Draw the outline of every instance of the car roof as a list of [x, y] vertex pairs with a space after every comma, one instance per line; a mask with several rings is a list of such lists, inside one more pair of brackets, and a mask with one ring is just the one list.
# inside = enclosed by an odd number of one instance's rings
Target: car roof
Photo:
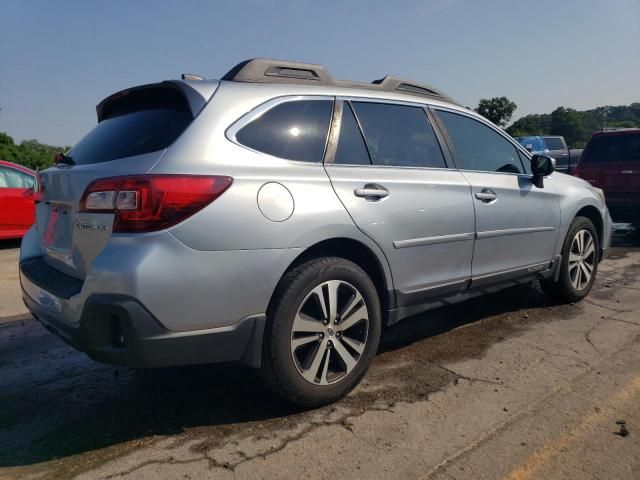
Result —
[[28, 174], [32, 175], [36, 175], [36, 172], [32, 170], [27, 167], [11, 162], [3, 160], [0, 160], [0, 166], [4, 166], [16, 169]]

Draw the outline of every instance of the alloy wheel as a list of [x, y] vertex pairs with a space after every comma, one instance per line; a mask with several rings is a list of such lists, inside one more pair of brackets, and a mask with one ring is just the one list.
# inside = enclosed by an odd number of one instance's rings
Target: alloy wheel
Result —
[[362, 295], [353, 285], [341, 280], [331, 280], [322, 283], [311, 290], [302, 302], [294, 318], [291, 335], [291, 353], [298, 372], [308, 382], [318, 385], [326, 385], [335, 383], [346, 377], [357, 365], [365, 350], [369, 328], [369, 318], [366, 304]]
[[587, 230], [579, 230], [576, 234], [572, 242], [569, 254], [569, 261], [568, 268], [570, 281], [574, 289], [580, 291], [584, 289], [589, 285], [596, 263], [596, 256], [595, 243], [592, 234]]

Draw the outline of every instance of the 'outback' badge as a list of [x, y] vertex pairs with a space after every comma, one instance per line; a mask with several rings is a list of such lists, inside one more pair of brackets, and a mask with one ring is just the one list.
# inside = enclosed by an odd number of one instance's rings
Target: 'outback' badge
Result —
[[107, 225], [101, 224], [88, 223], [80, 222], [76, 222], [76, 227], [82, 230], [102, 231], [106, 231], [107, 229]]

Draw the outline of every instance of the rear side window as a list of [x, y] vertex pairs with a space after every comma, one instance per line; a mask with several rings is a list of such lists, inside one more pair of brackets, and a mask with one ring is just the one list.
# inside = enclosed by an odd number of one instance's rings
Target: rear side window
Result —
[[104, 104], [102, 112], [102, 119], [95, 128], [76, 144], [68, 154], [76, 164], [94, 164], [166, 149], [187, 127], [193, 118], [187, 103], [180, 93], [173, 89], [164, 87], [159, 87], [131, 92]]
[[367, 102], [352, 102], [353, 108], [362, 128], [372, 161], [374, 165], [413, 167], [427, 167], [446, 168], [445, 160], [434, 131], [424, 110], [419, 107]]
[[553, 137], [544, 137], [544, 140], [549, 150], [562, 150], [565, 148], [561, 139]]
[[340, 132], [335, 157], [334, 163], [338, 164], [367, 165], [371, 164], [368, 152], [361, 132], [351, 108], [345, 101], [341, 121]]
[[328, 100], [301, 100], [282, 103], [269, 110], [237, 132], [236, 138], [239, 143], [250, 148], [267, 154], [286, 159], [309, 162], [322, 162], [332, 113], [333, 102]]
[[589, 142], [583, 154], [583, 161], [588, 163], [603, 162], [626, 161], [640, 161], [640, 134], [630, 135], [621, 135], [616, 135], [594, 136]]
[[0, 188], [21, 188], [25, 189], [34, 187], [34, 177], [25, 173], [19, 171], [15, 169], [0, 166]]
[[505, 138], [491, 128], [478, 121], [468, 117], [444, 111], [438, 111], [437, 114], [444, 124], [455, 149], [459, 169], [520, 174], [524, 172], [516, 147]]

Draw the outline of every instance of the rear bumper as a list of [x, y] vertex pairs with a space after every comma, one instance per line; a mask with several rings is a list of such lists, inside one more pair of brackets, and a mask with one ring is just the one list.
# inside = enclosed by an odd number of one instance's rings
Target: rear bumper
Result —
[[23, 289], [23, 298], [28, 310], [50, 331], [78, 350], [85, 352], [94, 360], [106, 363], [136, 368], [160, 367], [233, 361], [239, 361], [253, 367], [260, 367], [262, 337], [266, 315], [252, 315], [230, 326], [185, 332], [173, 332], [168, 330], [136, 299], [123, 295], [95, 295], [86, 300], [80, 321], [76, 327], [57, 319], [43, 306], [29, 296]]

